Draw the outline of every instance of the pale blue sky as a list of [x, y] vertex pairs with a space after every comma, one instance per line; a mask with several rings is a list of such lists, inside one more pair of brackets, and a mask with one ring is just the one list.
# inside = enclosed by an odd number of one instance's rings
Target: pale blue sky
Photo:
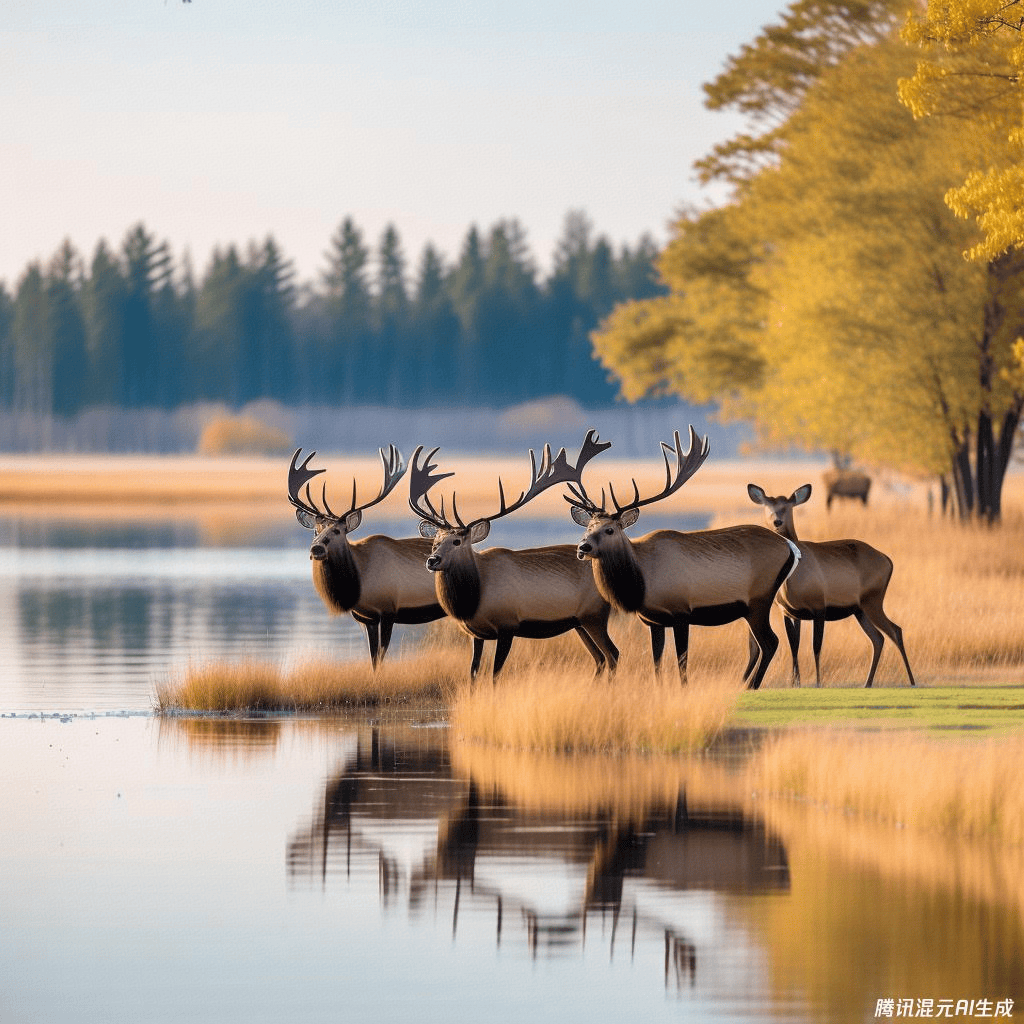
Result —
[[0, 240], [0, 276], [11, 288], [30, 259], [47, 260], [66, 236], [88, 257], [101, 236], [118, 247], [126, 230], [140, 219], [178, 255], [187, 247], [200, 274], [214, 246], [275, 235], [303, 282], [318, 277], [329, 238], [346, 215], [353, 216], [373, 246], [388, 222], [396, 224], [411, 268], [428, 239], [454, 260], [468, 227], [517, 216], [540, 265], [546, 265], [569, 208], [582, 208], [617, 245], [649, 232], [661, 243], [677, 206], [703, 197], [693, 177], [692, 162], [738, 126], [733, 117], [703, 110], [701, 85], [786, 6], [781, 0], [751, 0], [729, 5], [697, 0], [517, 0], [516, 4], [474, 0], [359, 0], [45, 0], [7, 0], [0, 30], [0, 65], [5, 99], [0, 159], [6, 201]]

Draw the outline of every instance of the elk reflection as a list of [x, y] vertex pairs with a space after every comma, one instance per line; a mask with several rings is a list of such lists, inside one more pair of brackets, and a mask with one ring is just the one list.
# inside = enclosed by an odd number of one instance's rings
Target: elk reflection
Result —
[[509, 799], [491, 777], [485, 784], [472, 773], [453, 769], [449, 752], [437, 735], [400, 741], [375, 729], [362, 734], [344, 769], [330, 780], [311, 823], [292, 836], [288, 848], [288, 872], [293, 880], [318, 878], [322, 885], [377, 862], [379, 896], [384, 906], [396, 906], [402, 898], [413, 915], [443, 904], [450, 907], [453, 938], [468, 904], [477, 916], [493, 914], [493, 933], [499, 946], [510, 926], [522, 930], [532, 957], [555, 956], [585, 944], [596, 927], [612, 958], [625, 942], [635, 957], [639, 934], [664, 942], [665, 985], [679, 989], [695, 984], [702, 945], [700, 924], [692, 922], [694, 894], [763, 892], [789, 889], [789, 870], [783, 844], [760, 823], [729, 807], [689, 806], [684, 786], [670, 799], [661, 796], [638, 811], [623, 813], [610, 793], [606, 806], [548, 809]]

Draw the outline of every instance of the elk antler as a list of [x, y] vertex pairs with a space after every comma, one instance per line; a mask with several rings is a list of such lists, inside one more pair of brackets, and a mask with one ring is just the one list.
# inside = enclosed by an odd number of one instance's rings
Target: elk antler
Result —
[[[683, 454], [679, 432], [674, 430], [674, 445], [661, 442], [666, 474], [666, 485], [660, 492], [650, 497], [641, 498], [635, 478], [633, 479], [634, 499], [624, 504], [620, 504], [610, 483], [607, 490], [615, 509], [614, 515], [618, 516], [627, 511], [662, 500], [677, 491], [700, 467], [709, 454], [709, 441], [706, 436], [700, 441], [692, 424], [689, 428], [689, 449]], [[570, 495], [564, 495], [566, 501], [591, 515], [605, 512], [605, 490], [601, 491], [601, 502], [599, 506], [587, 494], [581, 482], [577, 481], [569, 486]], [[675, 467], [670, 466], [669, 453], [675, 454]]]
[[418, 461], [424, 446], [419, 445], [414, 452], [411, 463], [409, 506], [416, 515], [438, 527], [448, 529], [452, 528], [444, 513], [444, 503], [442, 498], [440, 510], [436, 509], [427, 495], [428, 490], [437, 482], [454, 474], [450, 472], [437, 474], [432, 472], [438, 468], [430, 463], [440, 447], [435, 447], [426, 456], [422, 466]]
[[430, 501], [426, 493], [434, 484], [453, 473], [435, 474], [431, 472], [438, 467], [428, 464], [439, 449], [434, 449], [426, 456], [426, 464], [421, 467], [417, 462], [421, 447], [414, 454], [410, 485], [410, 506], [415, 513], [436, 526], [450, 530], [455, 528], [466, 529], [480, 522], [492, 522], [522, 507], [546, 489], [558, 483], [579, 484], [582, 472], [588, 462], [598, 454], [611, 446], [611, 442], [599, 442], [595, 429], [589, 429], [585, 438], [575, 465], [570, 465], [565, 448], [561, 448], [557, 456], [552, 457], [550, 445], [545, 444], [539, 468], [534, 450], [530, 448], [531, 470], [531, 483], [512, 503], [507, 503], [502, 480], [498, 479], [499, 509], [495, 514], [478, 518], [467, 526], [458, 514], [455, 493], [451, 499], [451, 508], [454, 524], [447, 519], [442, 498], [439, 510]]
[[378, 449], [384, 472], [384, 479], [377, 497], [361, 505], [357, 505], [356, 481], [353, 477], [352, 501], [350, 509], [340, 516], [330, 508], [326, 498], [326, 482], [323, 486], [320, 500], [322, 507], [313, 499], [309, 481], [326, 471], [323, 469], [308, 469], [309, 463], [316, 454], [314, 449], [300, 465], [298, 459], [302, 449], [297, 449], [292, 458], [288, 478], [289, 502], [299, 511], [318, 518], [339, 522], [354, 511], [362, 511], [380, 502], [392, 491], [406, 471], [406, 466], [398, 449], [390, 443], [387, 456], [382, 449]]

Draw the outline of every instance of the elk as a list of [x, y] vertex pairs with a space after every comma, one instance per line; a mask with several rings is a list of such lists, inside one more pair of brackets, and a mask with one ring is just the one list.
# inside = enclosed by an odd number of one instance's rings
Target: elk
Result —
[[911, 687], [915, 682], [904, 646], [902, 630], [884, 613], [883, 602], [893, 569], [892, 559], [859, 539], [813, 542], [797, 540], [792, 508], [809, 500], [812, 490], [810, 483], [801, 486], [788, 497], [770, 497], [757, 485], [748, 483], [748, 494], [753, 502], [764, 507], [768, 521], [778, 534], [797, 544], [802, 554], [800, 564], [778, 593], [776, 600], [782, 609], [792, 655], [793, 685], [800, 685], [798, 658], [801, 620], [811, 619], [813, 625], [812, 642], [817, 686], [821, 685], [819, 661], [825, 622], [854, 616], [872, 644], [873, 655], [865, 687], [871, 687], [883, 646], [883, 634], [889, 637], [901, 654]]
[[863, 473], [847, 469], [832, 469], [823, 474], [823, 480], [826, 490], [826, 508], [830, 510], [833, 499], [839, 497], [860, 500], [866, 507], [871, 485], [871, 478]]
[[454, 474], [437, 472], [431, 461], [439, 450], [435, 447], [420, 464], [421, 446], [414, 453], [410, 475], [409, 507], [420, 517], [420, 534], [433, 543], [425, 566], [434, 573], [437, 601], [474, 642], [470, 678], [478, 674], [485, 641], [496, 641], [491, 682], [497, 678], [507, 658], [515, 637], [550, 638], [574, 629], [593, 658], [596, 672], [615, 671], [619, 653], [607, 630], [610, 608], [595, 586], [592, 573], [582, 571], [570, 544], [515, 550], [497, 547], [476, 551], [473, 546], [486, 538], [493, 522], [519, 509], [551, 485], [578, 480], [585, 464], [611, 444], [598, 441], [595, 430], [587, 433], [575, 466], [569, 466], [564, 447], [553, 460], [549, 446], [545, 446], [539, 469], [532, 448], [530, 452], [532, 474], [530, 486], [511, 504], [506, 502], [503, 484], [498, 478], [499, 510], [494, 514], [463, 522], [452, 493], [450, 517], [442, 501], [437, 509], [427, 493], [439, 481]]
[[376, 669], [387, 653], [395, 623], [415, 624], [433, 621], [445, 615], [435, 596], [433, 577], [423, 566], [431, 545], [418, 537], [397, 539], [377, 534], [350, 543], [348, 535], [360, 526], [364, 511], [384, 500], [407, 471], [399, 450], [391, 444], [387, 455], [380, 449], [384, 478], [378, 495], [370, 501], [358, 505], [354, 479], [350, 510], [336, 514], [327, 503], [326, 484], [322, 488], [319, 505], [313, 497], [310, 482], [326, 470], [308, 468], [316, 454], [314, 450], [299, 464], [300, 448], [293, 455], [288, 476], [288, 495], [301, 525], [316, 532], [310, 548], [314, 586], [331, 614], [348, 613], [365, 628], [372, 668]]
[[[610, 483], [608, 489], [613, 508], [607, 509], [604, 489], [598, 505], [579, 482], [570, 483], [565, 499], [570, 504], [572, 519], [587, 531], [577, 547], [579, 560], [591, 560], [598, 591], [616, 609], [635, 613], [651, 630], [655, 670], [659, 668], [664, 642], [664, 628], [673, 627], [680, 682], [686, 684], [689, 629], [690, 625], [714, 626], [745, 618], [751, 634], [751, 659], [743, 676], [750, 690], [759, 688], [779, 642], [770, 625], [770, 608], [778, 590], [800, 558], [796, 545], [760, 526], [741, 526], [694, 532], [658, 530], [632, 541], [624, 532], [638, 521], [641, 508], [674, 494], [700, 467], [710, 452], [707, 437], [700, 443], [691, 425], [688, 450], [684, 455], [678, 431], [674, 431], [674, 446], [661, 442], [667, 479], [662, 491], [642, 499], [634, 479], [632, 500], [620, 504]], [[670, 466], [669, 455], [675, 455], [675, 467]]]

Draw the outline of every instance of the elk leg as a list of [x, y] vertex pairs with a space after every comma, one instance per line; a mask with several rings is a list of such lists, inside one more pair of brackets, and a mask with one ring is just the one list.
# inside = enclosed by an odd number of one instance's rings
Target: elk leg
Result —
[[801, 686], [801, 681], [798, 658], [800, 642], [801, 624], [799, 619], [784, 615], [783, 620], [791, 652], [792, 666], [792, 685], [796, 687]]
[[606, 661], [605, 656], [601, 649], [595, 641], [582, 626], [578, 626], [574, 629], [586, 648], [595, 661], [595, 677], [600, 676], [604, 669]]
[[474, 681], [478, 673], [483, 652], [484, 642], [481, 638], [474, 637], [472, 641], [473, 654], [470, 672], [470, 679]]
[[759, 688], [769, 665], [778, 647], [778, 638], [771, 627], [770, 620], [771, 601], [751, 604], [747, 618], [748, 626], [760, 649], [761, 655], [756, 669], [747, 682], [747, 688], [755, 690]]
[[867, 602], [864, 608], [865, 614], [870, 617], [874, 625], [890, 638], [897, 648], [904, 663], [910, 686], [917, 686], [910, 667], [908, 655], [905, 650], [902, 629], [887, 616], [881, 606], [881, 598], [876, 602]]
[[813, 619], [812, 641], [812, 645], [814, 657], [816, 680], [816, 686], [820, 688], [821, 684], [820, 663], [820, 652], [822, 648], [825, 624], [825, 621], [823, 617]]
[[743, 678], [745, 681], [751, 673], [760, 655], [760, 649], [752, 634], [749, 636], [748, 649], [749, 653], [748, 662], [744, 670]]
[[372, 669], [376, 670], [378, 663], [379, 641], [379, 631], [377, 621], [364, 621], [363, 625], [366, 632]]
[[[581, 636], [585, 635], [586, 639], [596, 646], [601, 656], [601, 663], [598, 668], [599, 673], [606, 665], [610, 674], [615, 672], [619, 658], [619, 651], [607, 630], [607, 618], [603, 618], [595, 622], [589, 622], [581, 627], [583, 631]], [[580, 627], [576, 627], [578, 632]]]
[[869, 619], [863, 608], [859, 608], [855, 613], [856, 620], [870, 640], [873, 650], [872, 661], [864, 688], [871, 688], [884, 643], [882, 635], [873, 623]]
[[681, 685], [686, 685], [687, 681], [688, 647], [689, 620], [684, 619], [676, 621], [673, 629], [678, 668]]
[[664, 626], [650, 625], [650, 631], [651, 645], [655, 674], [659, 672], [665, 644], [666, 632]]
[[492, 683], [496, 681], [497, 677], [507, 658], [511, 648], [514, 637], [514, 634], [510, 632], [499, 632], [497, 637], [492, 674]]
[[378, 665], [382, 663], [388, 650], [391, 640], [394, 623], [394, 618], [382, 615], [380, 621], [380, 645], [378, 659]]

